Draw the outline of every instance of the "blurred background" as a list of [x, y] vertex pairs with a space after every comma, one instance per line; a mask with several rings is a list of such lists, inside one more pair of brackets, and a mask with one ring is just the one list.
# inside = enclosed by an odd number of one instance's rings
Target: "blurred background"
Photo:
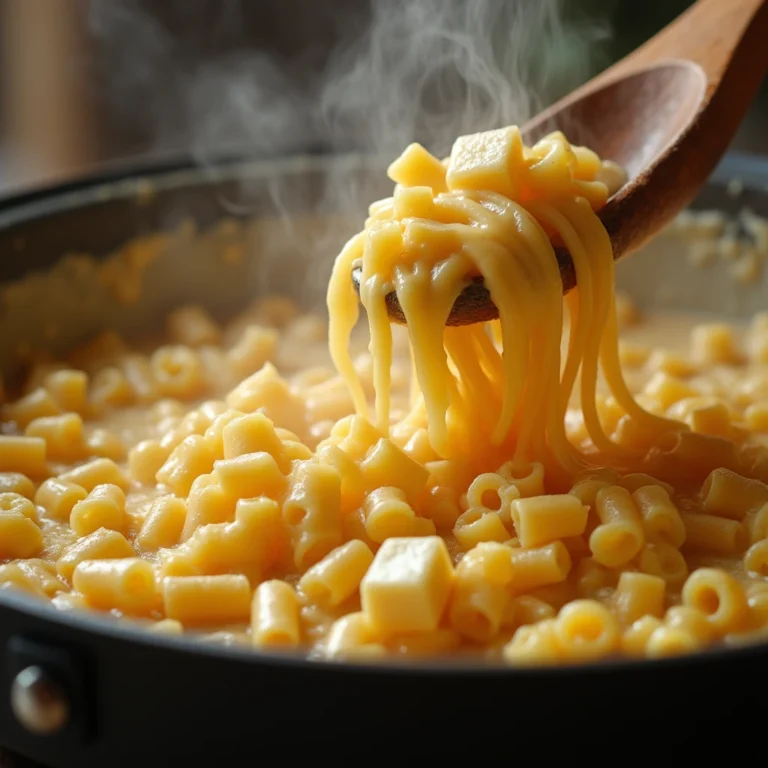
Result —
[[[66, 179], [102, 168], [199, 150], [203, 123], [206, 150], [231, 149], [257, 154], [268, 149], [323, 149], [323, 135], [300, 129], [313, 118], [295, 108], [296, 130], [285, 136], [285, 118], [270, 124], [263, 116], [274, 108], [285, 110], [306, 102], [296, 94], [312, 91], [342, 39], [363, 35], [370, 20], [371, 0], [0, 0], [0, 194]], [[546, 105], [637, 46], [689, 6], [689, 0], [497, 0], [501, 3], [552, 6], [547, 25], [558, 24], [557, 45], [528, 45], [526, 55], [540, 105]], [[768, 154], [768, 92], [765, 86], [733, 145], [735, 149]], [[233, 103], [239, 109], [236, 121], [230, 120]], [[407, 0], [390, 0], [392, 9]], [[240, 89], [229, 87], [239, 77]], [[250, 119], [254, 130], [243, 130]], [[263, 136], [272, 127], [276, 136]]]

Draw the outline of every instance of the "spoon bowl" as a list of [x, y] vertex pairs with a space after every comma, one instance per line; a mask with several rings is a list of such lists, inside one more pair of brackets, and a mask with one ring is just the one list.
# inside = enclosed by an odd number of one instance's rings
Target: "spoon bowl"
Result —
[[[602, 158], [613, 160], [624, 168], [629, 178], [598, 213], [610, 238], [615, 260], [640, 248], [690, 203], [720, 159], [768, 71], [768, 57], [764, 49], [768, 33], [768, 0], [698, 0], [691, 8], [636, 51], [532, 119], [520, 129], [526, 143], [531, 144], [554, 130], [562, 130], [573, 144], [589, 146]], [[499, 315], [481, 276], [468, 275], [467, 283], [451, 309], [447, 325], [464, 325], [496, 319]], [[565, 293], [577, 284], [571, 256], [564, 247], [555, 250]], [[387, 311], [393, 323], [407, 322], [394, 292], [386, 296]], [[351, 275], [358, 293], [363, 270], [356, 266]]]

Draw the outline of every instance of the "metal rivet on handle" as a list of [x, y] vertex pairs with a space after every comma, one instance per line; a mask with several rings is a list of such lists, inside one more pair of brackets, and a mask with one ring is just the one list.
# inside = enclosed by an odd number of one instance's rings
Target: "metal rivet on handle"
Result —
[[30, 666], [19, 672], [13, 682], [10, 695], [12, 711], [20, 724], [29, 731], [41, 735], [51, 735], [61, 730], [68, 720], [70, 708], [67, 695], [42, 667]]

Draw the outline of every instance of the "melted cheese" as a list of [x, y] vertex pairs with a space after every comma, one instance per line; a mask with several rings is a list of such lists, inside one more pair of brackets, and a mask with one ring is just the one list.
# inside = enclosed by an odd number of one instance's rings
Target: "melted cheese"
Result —
[[[548, 490], [567, 489], [576, 475], [590, 465], [612, 465], [628, 470], [641, 467], [646, 443], [681, 424], [648, 413], [637, 404], [624, 381], [619, 363], [614, 284], [614, 264], [610, 240], [596, 213], [625, 179], [622, 170], [583, 147], [571, 146], [561, 132], [552, 133], [531, 147], [524, 146], [515, 126], [456, 139], [450, 159], [443, 162], [446, 191], [434, 179], [436, 165], [410, 147], [390, 168], [390, 177], [410, 185], [397, 184], [392, 197], [372, 204], [364, 230], [349, 241], [335, 263], [328, 291], [331, 355], [348, 384], [358, 413], [368, 415], [368, 405], [348, 351], [349, 337], [358, 319], [358, 301], [349, 276], [354, 266], [361, 265], [360, 300], [368, 315], [375, 390], [375, 423], [381, 432], [403, 434], [427, 427], [431, 445], [440, 457], [472, 456], [475, 471], [496, 467], [510, 457], [516, 462], [540, 461], [545, 466]], [[411, 413], [403, 422], [390, 423], [392, 334], [384, 297], [394, 290], [407, 321], [415, 373]], [[473, 276], [481, 275], [500, 314], [497, 322], [460, 327], [445, 327], [455, 300]], [[600, 370], [616, 403], [631, 420], [636, 431], [650, 437], [634, 446], [621, 445], [609, 435], [598, 414], [597, 387]], [[577, 384], [588, 442], [577, 446], [566, 437], [566, 410]], [[578, 286], [564, 298], [553, 242], [566, 246], [573, 260]]]

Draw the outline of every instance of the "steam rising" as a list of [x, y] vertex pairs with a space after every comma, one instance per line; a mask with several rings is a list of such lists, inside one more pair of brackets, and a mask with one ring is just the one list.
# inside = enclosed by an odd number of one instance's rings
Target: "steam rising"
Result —
[[[312, 10], [310, 22], [319, 14], [334, 18], [333, 51], [309, 78], [300, 58], [257, 51], [244, 36], [243, 0], [220, 0], [215, 29], [206, 31], [202, 0], [181, 0], [173, 34], [151, 14], [152, 4], [134, 0], [91, 0], [89, 24], [106, 60], [105, 89], [121, 119], [149, 126], [154, 150], [189, 149], [204, 164], [223, 151], [246, 151], [258, 156], [311, 147], [344, 150], [353, 149], [392, 157], [414, 139], [440, 155], [448, 152], [456, 135], [525, 121], [548, 100], [584, 80], [595, 63], [595, 43], [606, 37], [607, 28], [573, 17], [574, 2], [566, 0], [371, 0], [370, 16], [360, 16], [365, 3], [275, 3], [287, 11], [274, 17], [288, 38], [293, 24], [301, 24], [300, 9]], [[200, 39], [201, 55], [197, 60], [180, 46], [183, 38]], [[223, 43], [212, 56], [203, 44], [207, 34], [217, 36]]]
[[567, 67], [566, 90], [587, 77], [594, 42], [604, 36], [604, 30], [593, 25], [562, 22], [566, 3], [559, 0], [472, 0], [380, 0], [374, 3], [371, 25], [363, 39], [340, 51], [329, 68], [320, 98], [325, 127], [333, 141], [351, 136], [364, 139], [365, 149], [393, 157], [415, 139], [440, 156], [448, 153], [456, 135], [524, 122], [543, 107], [542, 98], [556, 81], [562, 82]]
[[[277, 157], [316, 148], [338, 154], [352, 150], [379, 158], [382, 166], [415, 140], [440, 156], [446, 156], [456, 135], [527, 121], [548, 102], [582, 82], [603, 61], [595, 60], [596, 44], [607, 36], [606, 27], [574, 17], [574, 0], [376, 0], [352, 2], [275, 2], [285, 38], [303, 32], [305, 41], [297, 56], [260, 50], [244, 37], [246, 0], [220, 0], [214, 29], [201, 22], [204, 0], [179, 0], [181, 28], [173, 34], [151, 14], [152, 3], [139, 0], [91, 0], [90, 27], [106, 58], [106, 85], [119, 119], [149, 131], [153, 151], [189, 150], [200, 165], [215, 174], [215, 158], [223, 152], [238, 152], [257, 157]], [[379, 188], [340, 169], [332, 169], [321, 209], [346, 210], [359, 217]], [[243, 213], [263, 199], [245, 179], [238, 200], [222, 201], [231, 212]], [[273, 183], [269, 192], [279, 215], [294, 192], [287, 194], [280, 183]], [[179, 44], [184, 36], [198, 35], [201, 55], [192, 56]], [[331, 42], [331, 52], [318, 57], [316, 28]], [[325, 282], [327, 259], [320, 276], [310, 269], [305, 280]], [[317, 249], [339, 247], [318, 239]]]

